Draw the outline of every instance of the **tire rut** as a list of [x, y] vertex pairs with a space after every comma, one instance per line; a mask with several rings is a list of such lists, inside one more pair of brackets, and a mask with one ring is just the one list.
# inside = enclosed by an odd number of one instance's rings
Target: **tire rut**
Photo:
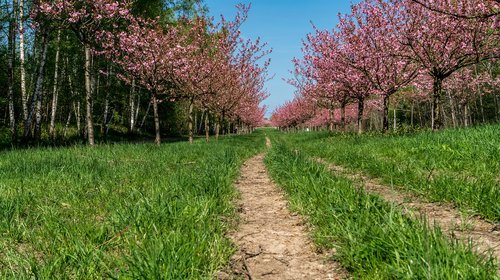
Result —
[[343, 167], [325, 161], [325, 160], [317, 158], [316, 160], [322, 164], [326, 165], [331, 172], [337, 173], [345, 176], [356, 182], [359, 182], [365, 191], [378, 195], [386, 201], [394, 204], [402, 208], [405, 213], [414, 218], [424, 217], [430, 224], [439, 226], [445, 234], [454, 239], [463, 241], [465, 243], [471, 240], [476, 253], [488, 255], [491, 253], [498, 263], [500, 260], [500, 230], [499, 225], [492, 224], [479, 217], [475, 216], [466, 215], [462, 213], [452, 205], [448, 203], [435, 203], [427, 202], [405, 190], [401, 190], [382, 184], [379, 180], [348, 170]]

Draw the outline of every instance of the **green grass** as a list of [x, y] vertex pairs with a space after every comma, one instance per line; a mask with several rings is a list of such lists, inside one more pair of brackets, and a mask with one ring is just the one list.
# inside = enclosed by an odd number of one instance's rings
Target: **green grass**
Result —
[[332, 175], [323, 165], [309, 159], [300, 152], [280, 141], [274, 141], [272, 149], [266, 158], [266, 163], [274, 180], [285, 189], [294, 209], [307, 217], [314, 230], [313, 236], [319, 246], [326, 249], [336, 248], [335, 256], [356, 278], [365, 279], [496, 279], [496, 267], [491, 259], [487, 259], [474, 255], [471, 249], [461, 243], [449, 241], [437, 228], [431, 228], [424, 222], [410, 219], [393, 206], [376, 197], [356, 188], [352, 181], [344, 177]]
[[349, 134], [303, 133], [284, 135], [279, 136], [284, 140], [311, 156], [324, 158], [329, 161], [356, 171], [361, 171], [378, 178], [388, 185], [400, 186], [420, 195], [433, 202], [451, 202], [464, 210], [471, 210], [492, 221], [500, 222], [500, 125], [488, 125], [476, 128], [451, 130], [436, 132], [424, 132], [416, 134], [402, 136], [380, 135], [366, 135], [360, 136]]
[[48, 148], [16, 150], [0, 153], [0, 279], [94, 279], [109, 278], [132, 279], [211, 279], [227, 262], [234, 249], [224, 235], [232, 224], [235, 213], [231, 202], [235, 194], [232, 184], [243, 160], [264, 149], [264, 134], [258, 132], [248, 136], [226, 137], [218, 142], [205, 143], [199, 140], [192, 146], [186, 143], [165, 144], [159, 147], [149, 144], [137, 144], [105, 145], [92, 148], [79, 146], [55, 149]]

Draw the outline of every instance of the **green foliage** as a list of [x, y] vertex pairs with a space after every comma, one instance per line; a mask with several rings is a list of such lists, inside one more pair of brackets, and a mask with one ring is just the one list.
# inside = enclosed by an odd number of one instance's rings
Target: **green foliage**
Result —
[[218, 142], [205, 143], [197, 140], [192, 146], [186, 143], [165, 144], [159, 147], [148, 144], [103, 145], [95, 148], [83, 147], [35, 149], [4, 152], [0, 158], [0, 260], [0, 279], [32, 278], [45, 279], [92, 279], [109, 278], [142, 279], [209, 279], [227, 262], [234, 249], [224, 235], [230, 226], [234, 211], [231, 201], [235, 195], [232, 183], [243, 160], [264, 149], [263, 134], [257, 134], [241, 137], [226, 137]]
[[431, 228], [423, 221], [411, 220], [394, 207], [376, 197], [356, 188], [351, 180], [340, 176], [333, 176], [323, 165], [308, 159], [300, 152], [281, 142], [274, 141], [273, 148], [266, 158], [266, 163], [274, 180], [280, 184], [288, 194], [292, 207], [300, 213], [306, 215], [314, 230], [314, 239], [321, 248], [336, 251], [335, 257], [357, 278], [364, 279], [496, 279], [496, 267], [491, 259], [484, 259], [473, 254], [471, 248], [457, 242], [447, 241], [438, 228]]
[[159, 17], [162, 22], [167, 23], [173, 23], [179, 16], [183, 16], [191, 18], [199, 14], [205, 13], [207, 8], [203, 3], [203, 0], [135, 0], [132, 7], [132, 12], [137, 15], [147, 18], [154, 18]]
[[385, 184], [403, 187], [434, 202], [451, 202], [465, 210], [472, 210], [491, 220], [496, 222], [500, 220], [500, 190], [499, 186], [500, 154], [500, 125], [488, 125], [480, 127], [467, 129], [446, 130], [439, 132], [424, 132], [399, 136], [395, 135], [382, 135], [378, 134], [361, 136], [350, 134], [306, 133], [291, 135], [285, 139], [309, 155], [323, 158], [334, 163], [351, 169], [365, 172], [370, 175], [381, 179]]

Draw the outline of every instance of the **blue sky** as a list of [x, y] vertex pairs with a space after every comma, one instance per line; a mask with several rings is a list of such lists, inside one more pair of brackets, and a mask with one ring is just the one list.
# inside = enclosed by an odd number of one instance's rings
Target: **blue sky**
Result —
[[227, 19], [232, 19], [236, 13], [235, 5], [239, 3], [252, 4], [248, 19], [242, 27], [242, 36], [249, 38], [255, 38], [260, 37], [274, 52], [270, 55], [271, 65], [269, 71], [270, 75], [274, 75], [274, 79], [268, 82], [266, 87], [271, 96], [264, 103], [268, 108], [267, 116], [269, 116], [276, 107], [293, 98], [295, 89], [283, 80], [290, 77], [289, 71], [293, 69], [292, 58], [302, 56], [301, 49], [303, 40], [307, 34], [313, 31], [311, 21], [321, 29], [332, 29], [337, 23], [337, 14], [349, 12], [351, 0], [243, 0], [239, 1], [233, 0], [205, 0], [206, 5], [209, 9], [209, 13], [218, 19], [222, 13]]

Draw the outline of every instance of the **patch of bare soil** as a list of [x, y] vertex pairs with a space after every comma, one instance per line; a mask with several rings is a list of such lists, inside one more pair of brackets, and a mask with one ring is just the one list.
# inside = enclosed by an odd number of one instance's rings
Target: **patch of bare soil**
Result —
[[[316, 252], [314, 246], [308, 237], [307, 229], [302, 218], [290, 212], [287, 207], [287, 202], [282, 192], [271, 180], [265, 168], [262, 155], [258, 155], [247, 161], [241, 169], [241, 176], [235, 185], [241, 193], [240, 208], [240, 223], [238, 231], [231, 234], [231, 238], [240, 250], [232, 259], [231, 267], [228, 272], [222, 272], [218, 274], [218, 279], [343, 279], [347, 278], [347, 274], [338, 263], [326, 260], [327, 256], [323, 256]], [[266, 141], [269, 146], [270, 141]]]
[[378, 180], [327, 162], [321, 159], [316, 159], [321, 163], [327, 165], [331, 171], [345, 176], [357, 182], [360, 182], [362, 187], [368, 192], [376, 194], [388, 202], [395, 204], [402, 208], [404, 212], [413, 217], [425, 217], [430, 224], [439, 226], [443, 231], [451, 237], [466, 242], [470, 239], [476, 251], [480, 254], [488, 254], [491, 252], [498, 262], [500, 259], [500, 230], [499, 225], [492, 224], [476, 216], [467, 215], [462, 213], [450, 204], [427, 202], [401, 189], [397, 189], [384, 185]]

